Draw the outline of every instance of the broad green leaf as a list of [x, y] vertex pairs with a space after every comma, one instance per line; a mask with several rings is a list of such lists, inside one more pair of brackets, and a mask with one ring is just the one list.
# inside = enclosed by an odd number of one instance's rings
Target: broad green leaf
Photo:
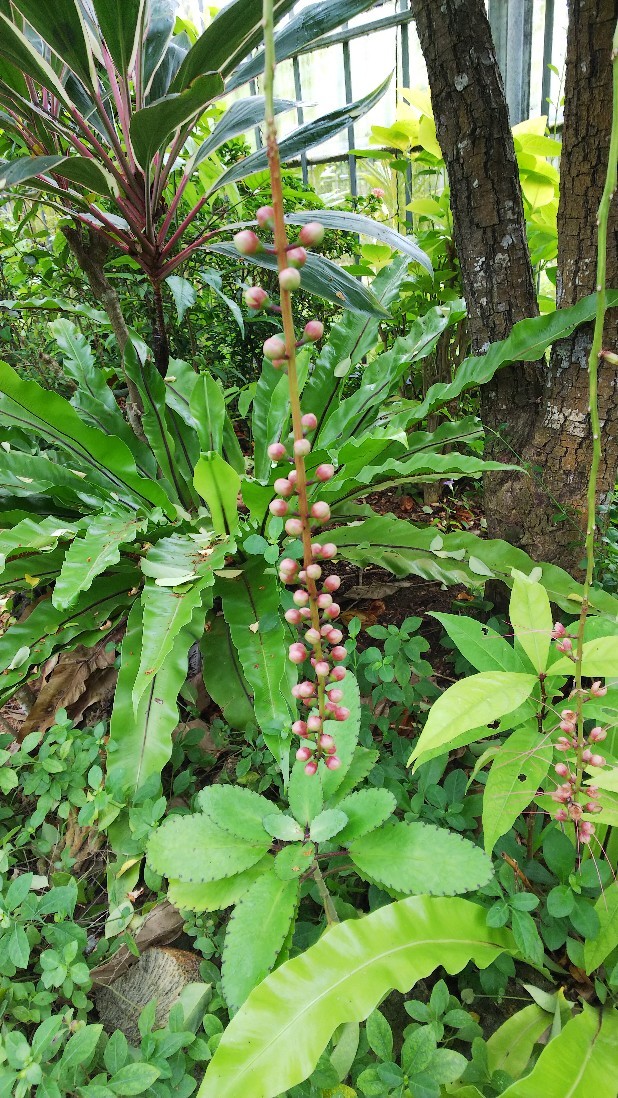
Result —
[[279, 590], [274, 576], [264, 571], [263, 562], [256, 559], [248, 564], [236, 578], [219, 580], [216, 593], [221, 597], [223, 611], [247, 681], [253, 691], [255, 715], [269, 749], [280, 764], [287, 755], [291, 725], [297, 707], [292, 698], [287, 668], [286, 634], [280, 621], [274, 625], [274, 617], [279, 614]]
[[206, 690], [210, 696], [221, 709], [225, 720], [232, 728], [244, 731], [256, 724], [251, 691], [241, 667], [236, 649], [232, 641], [229, 628], [222, 616], [217, 616], [207, 623], [206, 629], [200, 641], [200, 647], [202, 655], [202, 673]]
[[98, 193], [109, 197], [116, 194], [118, 189], [113, 176], [105, 170], [93, 159], [77, 156], [58, 156], [43, 156], [23, 157], [4, 163], [0, 168], [0, 190], [17, 187], [32, 180], [40, 180], [40, 186], [46, 186], [41, 177], [51, 174], [60, 176]]
[[523, 1075], [532, 1054], [535, 1045], [543, 1034], [551, 1026], [552, 1016], [540, 1008], [535, 1002], [516, 1012], [503, 1023], [490, 1037], [487, 1042], [487, 1059], [489, 1072], [502, 1071], [506, 1072], [514, 1079], [518, 1079]]
[[107, 755], [106, 780], [109, 788], [113, 788], [118, 797], [123, 791], [128, 793], [129, 800], [152, 776], [161, 774], [172, 754], [172, 735], [178, 724], [178, 695], [186, 679], [189, 649], [199, 637], [203, 627], [203, 613], [198, 612], [176, 636], [161, 668], [150, 679], [135, 711], [133, 704], [133, 689], [138, 672], [143, 631], [142, 622], [142, 605], [138, 600], [131, 610], [121, 651], [121, 660], [113, 706]]
[[198, 806], [218, 827], [240, 838], [249, 838], [258, 842], [264, 841], [265, 837], [264, 817], [272, 813], [273, 809], [272, 802], [249, 789], [237, 786], [216, 784], [202, 789], [197, 797]]
[[304, 771], [304, 764], [297, 760], [293, 766], [287, 791], [288, 800], [290, 809], [298, 823], [305, 827], [322, 811], [324, 801], [321, 781], [310, 780]]
[[[187, 166], [187, 175], [191, 173], [202, 162], [224, 144], [236, 137], [263, 123], [265, 118], [265, 98], [257, 95], [246, 99], [237, 100], [231, 104], [214, 127], [208, 138], [200, 146]], [[296, 104], [294, 100], [280, 99], [275, 99], [274, 104], [275, 115], [294, 108]]]
[[[170, 90], [174, 92], [181, 91], [205, 71], [220, 71], [225, 78], [262, 42], [263, 30], [262, 22], [263, 16], [262, 0], [232, 0], [209, 25], [188, 53], [178, 71]], [[273, 17], [275, 24], [292, 8], [294, 0], [273, 0]]]
[[63, 84], [56, 75], [53, 69], [23, 33], [14, 24], [4, 11], [0, 11], [0, 57], [4, 58], [25, 75], [30, 77], [38, 84], [52, 92], [66, 107], [71, 105]]
[[12, 497], [28, 499], [38, 495], [50, 496], [60, 505], [62, 511], [99, 511], [109, 503], [109, 494], [104, 486], [87, 477], [81, 468], [75, 469], [43, 457], [36, 456], [16, 450], [12, 450], [2, 455], [1, 486]]
[[345, 814], [348, 821], [337, 837], [338, 843], [346, 844], [361, 837], [385, 823], [395, 810], [396, 806], [396, 799], [388, 789], [372, 788], [360, 790], [350, 794], [338, 802], [338, 806]]
[[351, 792], [370, 774], [379, 758], [379, 752], [361, 747], [356, 747], [353, 754], [349, 768], [334, 797], [334, 802], [338, 803]]
[[521, 813], [531, 802], [546, 776], [553, 756], [553, 745], [547, 737], [540, 737], [536, 724], [526, 724], [512, 733], [501, 747], [490, 769], [483, 797], [483, 815], [482, 819], [485, 851], [490, 855], [499, 838], [508, 832]]
[[192, 392], [190, 403], [190, 412], [194, 420], [201, 445], [203, 451], [221, 453], [223, 442], [223, 429], [226, 413], [225, 396], [222, 384], [218, 379], [214, 379], [208, 371], [204, 371], [198, 377]]
[[169, 94], [134, 113], [130, 122], [130, 133], [131, 141], [136, 158], [143, 169], [148, 171], [156, 151], [165, 149], [173, 136], [180, 127], [199, 116], [209, 104], [223, 93], [223, 80], [218, 72], [210, 71], [197, 77], [190, 86], [178, 94]]
[[259, 842], [240, 838], [220, 829], [204, 814], [197, 815], [171, 816], [154, 832], [149, 841], [147, 849], [147, 859], [155, 872], [189, 884], [214, 881], [233, 876], [256, 865], [268, 851], [271, 844], [271, 838], [265, 833], [264, 840]]
[[91, 587], [93, 580], [110, 566], [119, 562], [121, 545], [133, 542], [144, 524], [130, 515], [120, 516], [95, 515], [88, 525], [83, 536], [74, 538], [68, 550], [52, 595], [52, 604], [60, 609], [65, 609], [75, 602], [81, 592], [87, 591]]
[[455, 832], [421, 823], [391, 822], [351, 842], [349, 846], [349, 853], [359, 871], [378, 883], [401, 893], [448, 895], [475, 890], [488, 883], [493, 874], [491, 861], [478, 847]]
[[91, 87], [96, 83], [96, 72], [83, 14], [79, 3], [74, 0], [55, 0], [53, 5], [41, 4], [39, 0], [14, 0], [14, 6], [60, 58], [81, 80]]
[[429, 753], [446, 752], [453, 741], [464, 734], [479, 728], [518, 708], [529, 696], [537, 683], [537, 676], [530, 674], [489, 671], [473, 675], [458, 681], [441, 695], [431, 708], [426, 724], [409, 759], [409, 763], [422, 759], [426, 761]]
[[[618, 636], [599, 637], [584, 643], [582, 650], [582, 674], [587, 677], [615, 679], [618, 662]], [[551, 665], [548, 670], [549, 675], [574, 675], [574, 666], [573, 659], [563, 656]]]
[[[302, 289], [337, 305], [341, 308], [346, 308], [384, 320], [389, 315], [370, 290], [342, 268], [327, 258], [311, 251], [302, 270]], [[277, 269], [277, 257], [265, 252], [243, 257], [248, 263], [274, 271]], [[229, 243], [208, 243], [207, 251], [238, 261], [238, 254], [234, 245]]]
[[573, 1098], [615, 1098], [616, 1082], [616, 1048], [618, 1044], [618, 1012], [611, 1008], [598, 1010], [583, 1003], [583, 1011], [568, 1022], [560, 1034], [545, 1047], [531, 1072], [503, 1091], [503, 1098]]
[[[425, 483], [445, 478], [458, 479], [464, 476], [477, 477], [489, 471], [516, 469], [516, 467], [455, 453], [440, 454], [434, 451], [426, 454], [415, 454], [404, 460], [382, 460], [380, 464], [365, 466], [352, 481], [346, 481], [340, 486], [333, 480], [325, 493], [319, 494], [334, 504], [367, 495], [371, 491], [383, 490], [388, 487], [412, 483]], [[468, 564], [472, 568], [472, 557]]]
[[169, 429], [166, 413], [166, 387], [164, 381], [151, 361], [140, 362], [133, 342], [129, 339], [124, 350], [124, 368], [127, 375], [137, 388], [142, 402], [141, 424], [149, 445], [163, 474], [164, 481], [170, 492], [183, 506], [191, 508], [193, 500], [179, 474], [174, 441]]
[[208, 911], [222, 910], [233, 905], [244, 895], [257, 879], [265, 873], [271, 873], [273, 869], [273, 859], [271, 855], [265, 855], [262, 859], [249, 869], [241, 872], [229, 878], [224, 878], [217, 881], [191, 884], [171, 879], [168, 882], [168, 899], [181, 910]]
[[339, 808], [335, 809], [326, 809], [317, 815], [313, 820], [310, 827], [310, 839], [316, 844], [327, 841], [337, 836], [337, 841], [340, 841], [339, 837], [348, 820], [347, 814]]
[[343, 722], [324, 720], [324, 732], [334, 738], [337, 748], [337, 755], [341, 761], [339, 769], [332, 771], [321, 765], [319, 771], [319, 778], [322, 785], [325, 801], [329, 800], [343, 783], [353, 758], [358, 742], [361, 718], [361, 707], [358, 683], [354, 675], [348, 670], [346, 677], [339, 686], [343, 693], [343, 698], [340, 704], [351, 711], [348, 719]]
[[23, 380], [5, 363], [0, 363], [0, 424], [19, 427], [65, 452], [71, 465], [86, 472], [115, 498], [133, 507], [154, 505], [162, 508], [166, 514], [173, 516], [174, 510], [164, 491], [156, 481], [138, 476], [135, 471], [135, 461], [131, 452], [121, 440], [107, 436], [103, 432], [84, 424], [71, 404], [55, 393], [43, 389], [33, 381]]
[[452, 973], [460, 971], [471, 958], [482, 969], [503, 952], [516, 950], [510, 932], [486, 928], [483, 909], [462, 899], [437, 899], [422, 896], [388, 905], [359, 920], [349, 920], [331, 928], [314, 946], [276, 970], [253, 991], [225, 1031], [198, 1093], [198, 1098], [237, 1098], [241, 1094], [251, 1094], [251, 1098], [274, 1098], [309, 1077], [330, 1037], [340, 1025], [364, 1020], [393, 987], [403, 993], [440, 966]]
[[287, 842], [297, 842], [303, 839], [304, 835], [304, 831], [294, 819], [281, 811], [276, 810], [264, 815], [263, 820], [263, 826], [269, 835], [276, 839]]
[[604, 889], [594, 905], [599, 920], [600, 928], [597, 937], [584, 941], [584, 956], [587, 973], [591, 974], [604, 962], [607, 957], [618, 945], [618, 882], [614, 881]]
[[214, 531], [221, 535], [231, 533], [238, 528], [239, 521], [237, 500], [241, 482], [239, 474], [215, 451], [202, 452], [195, 468], [193, 481], [195, 489], [209, 508]]
[[91, 0], [101, 32], [113, 60], [122, 77], [128, 76], [134, 64], [141, 30], [145, 0]]
[[253, 989], [271, 970], [275, 964], [286, 938], [297, 907], [299, 890], [298, 880], [283, 881], [272, 872], [260, 877], [238, 901], [228, 925], [222, 957], [222, 979], [224, 996], [231, 1010], [236, 1012]]
[[433, 269], [430, 259], [411, 236], [405, 236], [385, 224], [368, 217], [350, 212], [324, 209], [316, 211], [305, 211], [287, 215], [286, 220], [291, 224], [303, 224], [314, 221], [321, 223], [327, 229], [341, 230], [372, 238], [386, 244], [395, 251], [399, 251], [422, 266], [433, 276]]
[[115, 1095], [124, 1096], [140, 1095], [152, 1086], [161, 1074], [161, 1068], [143, 1062], [139, 1063], [124, 1064], [109, 1080], [109, 1087]]
[[104, 1028], [101, 1024], [88, 1024], [71, 1036], [65, 1047], [59, 1062], [60, 1070], [66, 1072], [80, 1067], [86, 1070], [92, 1059]]
[[514, 629], [515, 635], [535, 669], [540, 673], [546, 670], [551, 641], [551, 634], [553, 627], [553, 620], [550, 603], [546, 590], [542, 585], [515, 569], [513, 575], [513, 584], [509, 608], [509, 616]]
[[[282, 164], [292, 159], [327, 140], [362, 116], [378, 103], [388, 89], [391, 78], [390, 74], [377, 88], [361, 99], [338, 108], [298, 128], [279, 142], [279, 153]], [[232, 165], [218, 178], [211, 188], [210, 193], [253, 174], [267, 170], [268, 166], [268, 156], [265, 148], [261, 148]]]
[[274, 864], [274, 871], [280, 879], [286, 881], [298, 878], [309, 871], [315, 855], [315, 845], [309, 842], [303, 843], [297, 842], [286, 844], [275, 857]]
[[51, 516], [38, 521], [32, 518], [25, 518], [15, 524], [12, 528], [0, 530], [0, 573], [4, 570], [7, 558], [17, 551], [21, 555], [25, 549], [35, 549], [39, 552], [44, 553], [54, 550], [59, 541], [70, 541], [78, 533], [78, 527], [70, 523], [59, 522], [55, 517]]
[[169, 288], [172, 294], [176, 308], [179, 323], [182, 323], [184, 316], [188, 309], [194, 305], [197, 299], [197, 293], [194, 286], [188, 279], [175, 275], [171, 275], [165, 281]]
[[479, 671], [492, 671], [521, 672], [526, 670], [514, 649], [502, 636], [486, 625], [467, 616], [430, 612], [442, 625], [448, 635], [468, 661]]

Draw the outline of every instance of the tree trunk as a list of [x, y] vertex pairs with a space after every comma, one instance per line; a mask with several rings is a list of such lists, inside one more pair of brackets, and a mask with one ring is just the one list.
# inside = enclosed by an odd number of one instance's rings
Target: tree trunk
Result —
[[[438, 137], [449, 173], [455, 239], [461, 266], [473, 349], [481, 353], [489, 343], [506, 337], [515, 322], [538, 313], [526, 236], [522, 200], [507, 107], [483, 0], [411, 0], [429, 76]], [[485, 479], [488, 532], [527, 550], [533, 556], [576, 571], [581, 554], [585, 488], [590, 451], [587, 418], [587, 355], [591, 332], [581, 329], [554, 349], [550, 365], [517, 363], [502, 370], [481, 391], [481, 415], [488, 433], [488, 456], [507, 461], [520, 460], [533, 467], [531, 476], [509, 473], [491, 475]], [[559, 226], [558, 306], [565, 306], [594, 290], [596, 247], [596, 212], [603, 185], [611, 121], [611, 44], [618, 0], [573, 0], [569, 28]], [[605, 459], [600, 478], [601, 492], [612, 490], [618, 454], [618, 445], [613, 428], [618, 412], [615, 399], [616, 370], [604, 366], [601, 372], [601, 413], [605, 423]], [[617, 285], [615, 228], [613, 224], [608, 267], [609, 285]], [[616, 333], [614, 320], [606, 345], [613, 346]], [[567, 521], [556, 523], [556, 514], [567, 509]]]
[[[107, 314], [122, 357], [129, 333], [116, 291], [107, 278], [104, 271], [104, 264], [109, 248], [106, 242], [89, 229], [85, 235], [80, 227], [73, 228], [65, 226], [62, 231], [81, 269], [86, 276], [94, 297], [100, 303]], [[127, 404], [127, 417], [134, 431], [139, 438], [145, 440], [141, 424], [140, 414], [142, 409], [139, 393], [133, 382], [127, 378], [129, 397]]]

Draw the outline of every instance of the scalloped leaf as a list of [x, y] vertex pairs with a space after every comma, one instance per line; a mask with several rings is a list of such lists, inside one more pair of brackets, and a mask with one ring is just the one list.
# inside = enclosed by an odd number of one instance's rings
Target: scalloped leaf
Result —
[[168, 879], [168, 900], [181, 910], [191, 910], [200, 912], [222, 910], [235, 904], [264, 873], [273, 872], [274, 860], [271, 855], [266, 855], [256, 865], [229, 878], [223, 878], [217, 881], [190, 884], [186, 882]]
[[270, 849], [271, 838], [266, 834], [262, 842], [240, 838], [222, 830], [203, 814], [170, 817], [152, 835], [147, 847], [147, 860], [155, 872], [190, 884], [214, 881], [233, 876], [257, 864]]
[[201, 789], [196, 798], [200, 810], [212, 820], [218, 827], [240, 838], [248, 838], [259, 842], [264, 840], [265, 833], [264, 818], [273, 813], [273, 804], [264, 797], [249, 789], [238, 786], [217, 784]]
[[475, 890], [487, 884], [493, 875], [492, 863], [485, 853], [473, 843], [454, 832], [422, 823], [406, 823], [394, 821], [348, 844], [350, 856], [361, 873], [366, 872], [372, 880], [402, 893], [449, 895]]
[[228, 925], [222, 956], [222, 979], [224, 995], [231, 1010], [236, 1011], [254, 988], [273, 968], [286, 939], [297, 908], [300, 885], [298, 879], [284, 881], [272, 872], [258, 879], [238, 901]]
[[396, 798], [389, 790], [382, 788], [360, 790], [350, 794], [338, 802], [338, 806], [347, 817], [348, 822], [337, 837], [339, 842], [345, 844], [362, 837], [385, 823], [395, 810], [396, 806]]
[[326, 809], [317, 815], [313, 820], [310, 827], [310, 839], [315, 843], [325, 842], [340, 834], [348, 821], [347, 815], [339, 808], [337, 809]]
[[517, 952], [511, 932], [486, 927], [484, 909], [465, 900], [417, 897], [384, 906], [366, 917], [333, 926], [312, 948], [281, 966], [253, 991], [224, 1032], [198, 1094], [198, 1098], [234, 1098], [247, 1093], [253, 1098], [274, 1098], [309, 1077], [334, 1031], [343, 1023], [363, 1021], [392, 988], [404, 993], [441, 965], [450, 973], [460, 972], [470, 960], [483, 969], [504, 951]]

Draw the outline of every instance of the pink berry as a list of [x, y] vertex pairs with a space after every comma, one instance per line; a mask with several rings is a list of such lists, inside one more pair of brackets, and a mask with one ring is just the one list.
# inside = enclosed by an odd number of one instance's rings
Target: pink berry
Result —
[[246, 305], [253, 310], [261, 310], [269, 298], [269, 294], [261, 287], [258, 286], [248, 287], [244, 294], [244, 300]]
[[313, 580], [318, 580], [321, 576], [322, 570], [319, 565], [314, 563], [309, 565], [306, 570], [307, 577]]
[[330, 519], [331, 513], [329, 505], [324, 501], [316, 501], [311, 507], [311, 516], [317, 521], [321, 523], [327, 522]]
[[256, 219], [259, 226], [263, 228], [267, 227], [270, 228], [273, 222], [275, 214], [274, 208], [271, 206], [261, 206], [256, 212]]
[[284, 517], [288, 510], [288, 504], [282, 499], [274, 499], [269, 505], [269, 510], [272, 515], [278, 517]]
[[337, 556], [338, 548], [334, 543], [327, 543], [321, 547], [321, 555], [323, 559], [332, 559]]
[[315, 666], [315, 672], [318, 678], [326, 678], [329, 674], [330, 669], [329, 665], [326, 661], [322, 660], [317, 662]]
[[296, 758], [297, 760], [305, 762], [311, 758], [312, 752], [311, 748], [307, 746], [301, 746], [296, 752]]
[[325, 590], [330, 592], [334, 592], [338, 590], [341, 584], [340, 578], [336, 575], [332, 574], [327, 577], [326, 578], [323, 585]]
[[291, 518], [286, 521], [285, 526], [286, 533], [290, 536], [295, 537], [301, 537], [303, 530], [303, 525], [301, 520], [297, 518]]
[[301, 283], [301, 276], [299, 271], [294, 267], [289, 267], [283, 269], [279, 274], [279, 284], [281, 289], [285, 291], [292, 292], [298, 289]]
[[324, 482], [329, 480], [334, 476], [335, 470], [334, 465], [323, 463], [318, 466], [315, 471], [315, 476], [319, 481]]
[[301, 227], [299, 234], [299, 240], [301, 244], [311, 247], [322, 243], [325, 233], [324, 226], [318, 222], [309, 222]]
[[302, 247], [296, 247], [289, 250], [287, 254], [288, 265], [293, 268], [302, 268], [308, 259], [306, 249]]
[[322, 718], [318, 715], [314, 714], [309, 717], [307, 723], [308, 730], [311, 732], [320, 732], [322, 725]]
[[343, 667], [336, 667], [332, 669], [330, 677], [333, 681], [340, 682], [344, 680], [347, 675], [347, 670]]
[[318, 423], [317, 418], [313, 413], [307, 413], [302, 416], [301, 421], [303, 427], [308, 431], [314, 431], [316, 428]]
[[260, 241], [256, 234], [250, 230], [242, 230], [233, 237], [233, 241], [237, 251], [241, 254], [246, 255], [254, 255], [262, 250], [262, 246]]
[[289, 659], [292, 663], [299, 664], [305, 661], [307, 658], [308, 653], [304, 645], [299, 642], [296, 642], [289, 646], [288, 655]]
[[284, 340], [279, 336], [275, 335], [270, 337], [264, 342], [263, 349], [264, 357], [270, 360], [282, 360], [286, 354], [286, 348]]
[[305, 438], [295, 440], [293, 448], [294, 450], [294, 454], [298, 456], [307, 456], [311, 451], [311, 444], [309, 440]]
[[341, 662], [347, 658], [347, 650], [342, 646], [335, 646], [331, 651], [331, 658], [336, 662]]
[[[311, 776], [315, 775], [317, 771], [318, 767], [315, 761], [312, 760], [308, 762], [304, 768], [305, 775]], [[327, 765], [332, 760], [328, 759]]]
[[308, 732], [307, 725], [305, 721], [301, 720], [296, 720], [292, 726], [292, 730], [293, 734], [297, 735], [304, 738], [307, 736]]
[[314, 646], [319, 643], [320, 639], [320, 631], [314, 628], [306, 629], [305, 638], [306, 642]]
[[315, 342], [321, 339], [324, 333], [324, 327], [322, 322], [314, 319], [307, 323], [304, 328], [304, 340], [307, 342]]
[[299, 589], [294, 592], [293, 597], [294, 603], [298, 606], [304, 607], [309, 600], [309, 596], [307, 592], [303, 589]]
[[341, 761], [338, 756], [332, 754], [326, 761], [326, 767], [330, 770], [335, 770], [339, 769], [341, 765]]
[[286, 450], [284, 445], [279, 442], [271, 444], [268, 448], [268, 454], [272, 461], [277, 462], [286, 456]]
[[289, 608], [285, 613], [285, 619], [289, 624], [294, 625], [299, 625], [301, 620], [299, 610], [294, 608]]

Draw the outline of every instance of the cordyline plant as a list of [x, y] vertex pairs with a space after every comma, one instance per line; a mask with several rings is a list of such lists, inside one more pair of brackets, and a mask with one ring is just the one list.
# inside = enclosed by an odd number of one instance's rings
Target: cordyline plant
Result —
[[[263, 96], [235, 100], [201, 142], [196, 127], [202, 115], [225, 96], [261, 74], [265, 62], [262, 49], [246, 60], [261, 42], [261, 4], [256, 0], [231, 0], [192, 46], [186, 33], [174, 34], [176, 0], [60, 0], [52, 5], [33, 0], [0, 0], [0, 123], [14, 138], [14, 151], [0, 171], [0, 187], [35, 196], [65, 216], [64, 232], [98, 299], [107, 310], [122, 351], [128, 335], [115, 294], [102, 269], [109, 248], [131, 258], [149, 278], [154, 294], [155, 317], [153, 345], [158, 371], [164, 375], [169, 359], [161, 291], [163, 281], [195, 252], [228, 230], [211, 211], [215, 193], [267, 167], [266, 151], [261, 149], [224, 170], [216, 155], [222, 144], [260, 124], [264, 111]], [[277, 37], [277, 56], [281, 61], [371, 5], [371, 0], [322, 0], [289, 21]], [[283, 159], [290, 159], [342, 129], [373, 105], [386, 90], [388, 80], [368, 96], [294, 130], [282, 147]], [[340, 302], [380, 311], [376, 302], [351, 278], [335, 268], [335, 280], [329, 262], [319, 258], [308, 273], [306, 288]], [[334, 214], [330, 226], [388, 234], [365, 218]], [[201, 196], [190, 206], [182, 203], [190, 180], [202, 181]], [[292, 11], [294, 0], [277, 0], [275, 22]], [[272, 106], [277, 113], [295, 107], [293, 101], [278, 99]], [[412, 242], [403, 243], [408, 253], [429, 263]], [[198, 139], [189, 154], [186, 143], [193, 134]]]

